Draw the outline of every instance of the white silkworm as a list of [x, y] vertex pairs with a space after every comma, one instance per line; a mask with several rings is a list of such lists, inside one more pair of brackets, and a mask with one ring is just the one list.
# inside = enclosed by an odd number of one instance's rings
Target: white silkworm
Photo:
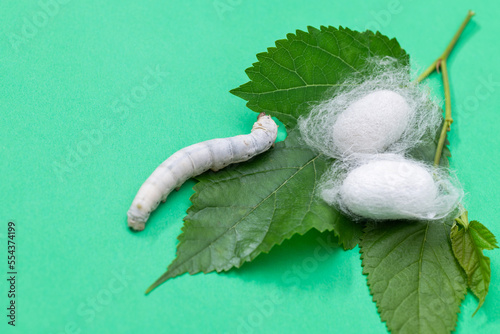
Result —
[[277, 135], [277, 125], [270, 116], [261, 113], [254, 124], [250, 134], [210, 140], [195, 144], [179, 150], [162, 163], [142, 185], [133, 201], [131, 206], [127, 213], [129, 227], [138, 231], [143, 230], [151, 212], [155, 210], [161, 201], [165, 201], [170, 192], [179, 187], [188, 179], [198, 175], [210, 169], [217, 171], [231, 164], [245, 161], [267, 150], [273, 145]]

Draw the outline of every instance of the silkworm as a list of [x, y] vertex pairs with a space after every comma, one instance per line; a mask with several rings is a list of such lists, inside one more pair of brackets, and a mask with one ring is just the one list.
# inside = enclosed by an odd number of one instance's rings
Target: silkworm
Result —
[[129, 227], [134, 230], [139, 231], [143, 230], [150, 215], [158, 206], [161, 201], [165, 202], [166, 198], [174, 189], [178, 189], [185, 181], [208, 170], [218, 171], [230, 164], [246, 161], [255, 156], [266, 151], [273, 145], [277, 135], [277, 125], [270, 116], [261, 113], [254, 124], [250, 134], [210, 140], [191, 145], [176, 152], [161, 164], [144, 183], [140, 188], [127, 213]]

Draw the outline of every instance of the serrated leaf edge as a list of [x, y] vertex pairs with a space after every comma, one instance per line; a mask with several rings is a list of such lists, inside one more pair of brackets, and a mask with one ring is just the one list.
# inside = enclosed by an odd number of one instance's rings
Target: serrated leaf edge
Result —
[[[369, 292], [372, 297], [372, 301], [376, 304], [377, 311], [380, 316], [382, 322], [386, 324], [388, 331], [392, 332], [394, 329], [389, 326], [388, 319], [383, 319], [382, 313], [379, 308], [379, 304], [375, 296], [372, 292], [370, 280], [370, 273], [365, 271], [365, 266], [363, 262], [364, 256], [363, 248], [362, 246], [365, 234], [369, 231], [370, 227], [368, 223], [363, 230], [363, 234], [360, 239], [359, 246], [360, 259], [361, 259], [362, 274], [367, 277], [367, 285], [369, 288]], [[452, 328], [448, 328], [449, 332], [455, 331], [457, 324], [458, 320], [458, 316], [461, 312], [460, 308], [463, 300], [467, 294], [467, 291], [459, 297], [459, 302], [455, 316], [456, 318], [454, 324]], [[459, 268], [463, 270], [462, 266], [457, 259], [453, 256]], [[450, 245], [449, 245], [452, 250], [453, 255], [454, 253], [451, 243], [451, 237], [450, 239]], [[426, 233], [431, 223], [427, 223]], [[423, 247], [422, 246], [421, 254], [420, 258], [422, 258]], [[423, 242], [425, 242], [427, 235], [426, 235]], [[419, 277], [421, 274], [420, 269], [419, 271]], [[419, 270], [420, 268], [420, 261], [419, 259]], [[419, 281], [420, 283], [420, 276]]]

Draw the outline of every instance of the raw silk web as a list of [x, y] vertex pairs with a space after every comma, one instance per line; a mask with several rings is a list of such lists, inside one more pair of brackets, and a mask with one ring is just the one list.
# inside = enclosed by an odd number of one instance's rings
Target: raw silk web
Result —
[[366, 218], [380, 220], [406, 219], [439, 220], [453, 213], [464, 195], [456, 177], [447, 168], [438, 168], [426, 163], [413, 160], [406, 155], [410, 150], [424, 143], [425, 134], [437, 132], [442, 120], [440, 108], [430, 97], [428, 89], [411, 81], [409, 68], [401, 66], [393, 58], [384, 58], [370, 61], [370, 77], [353, 77], [342, 84], [340, 88], [330, 93], [333, 97], [313, 107], [308, 116], [300, 118], [298, 124], [304, 141], [311, 147], [325, 155], [336, 159], [336, 163], [323, 175], [319, 191], [320, 196], [328, 203], [355, 219]]

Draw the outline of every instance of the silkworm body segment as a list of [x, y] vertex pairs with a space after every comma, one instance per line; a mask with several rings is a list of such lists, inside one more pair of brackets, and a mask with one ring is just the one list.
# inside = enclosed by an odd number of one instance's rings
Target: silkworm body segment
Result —
[[175, 189], [181, 186], [186, 180], [210, 169], [217, 171], [231, 164], [245, 161], [267, 150], [273, 145], [277, 135], [277, 125], [270, 116], [261, 113], [254, 124], [250, 134], [218, 139], [209, 140], [189, 146], [178, 151], [171, 156], [158, 167], [140, 188], [127, 214], [128, 218], [128, 226], [134, 230], [143, 230], [150, 215], [158, 206], [161, 201], [165, 201], [168, 195]]

